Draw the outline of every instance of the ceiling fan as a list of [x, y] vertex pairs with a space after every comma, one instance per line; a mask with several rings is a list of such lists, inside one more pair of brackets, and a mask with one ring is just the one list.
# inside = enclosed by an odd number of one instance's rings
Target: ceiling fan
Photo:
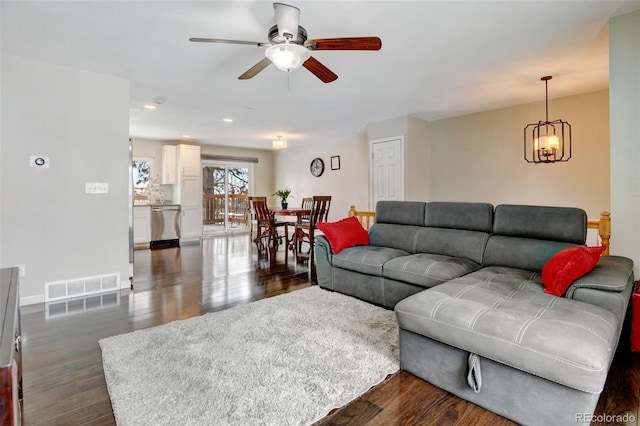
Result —
[[225, 43], [254, 45], [260, 47], [268, 47], [265, 52], [266, 57], [237, 78], [243, 80], [252, 78], [272, 63], [278, 68], [284, 71], [294, 71], [303, 66], [325, 83], [333, 82], [339, 77], [316, 59], [310, 55], [310, 51], [321, 50], [380, 50], [382, 43], [379, 37], [355, 37], [316, 39], [308, 40], [306, 30], [299, 23], [300, 10], [296, 7], [281, 3], [273, 3], [277, 25], [272, 26], [268, 32], [268, 42], [258, 42], [238, 40], [203, 38], [189, 38], [191, 42]]

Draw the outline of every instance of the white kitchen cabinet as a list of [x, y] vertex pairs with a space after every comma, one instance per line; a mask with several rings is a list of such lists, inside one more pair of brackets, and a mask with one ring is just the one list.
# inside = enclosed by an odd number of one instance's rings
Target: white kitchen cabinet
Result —
[[200, 146], [194, 145], [178, 145], [178, 159], [180, 167], [179, 172], [184, 176], [201, 176], [201, 153]]
[[202, 182], [200, 154], [200, 147], [195, 145], [186, 145], [182, 144], [177, 146], [177, 172], [176, 183], [173, 188], [173, 202], [181, 205], [181, 242], [199, 240], [202, 235]]
[[164, 145], [162, 155], [162, 171], [161, 184], [176, 184], [177, 166], [177, 149], [175, 145]]
[[181, 241], [195, 241], [200, 239], [202, 235], [202, 206], [188, 206], [186, 207], [181, 207]]
[[150, 206], [134, 206], [133, 215], [134, 222], [133, 226], [134, 236], [134, 246], [137, 248], [148, 248], [151, 238], [151, 223]]

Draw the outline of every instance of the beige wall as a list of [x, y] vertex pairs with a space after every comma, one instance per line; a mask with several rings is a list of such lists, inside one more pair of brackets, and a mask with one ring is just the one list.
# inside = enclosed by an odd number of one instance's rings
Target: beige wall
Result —
[[[284, 149], [275, 152], [275, 186], [265, 194], [270, 195], [277, 189], [288, 187], [292, 189], [293, 198], [289, 199], [290, 205], [300, 205], [302, 198], [317, 195], [332, 195], [332, 203], [328, 220], [334, 221], [346, 217], [350, 205], [355, 205], [360, 208], [367, 208], [369, 196], [368, 173], [368, 146], [365, 136], [362, 134], [357, 136], [319, 142], [311, 146]], [[325, 172], [319, 177], [312, 176], [309, 169], [311, 161], [319, 156], [324, 162], [325, 166]], [[331, 170], [331, 156], [340, 156], [340, 170]], [[271, 203], [275, 205], [280, 201], [273, 198]]]
[[573, 140], [573, 157], [568, 163], [542, 164], [528, 164], [523, 158], [523, 129], [525, 125], [543, 119], [545, 112], [544, 101], [525, 105], [479, 113], [432, 122], [428, 124], [428, 136], [431, 146], [430, 161], [431, 200], [470, 201], [489, 202], [496, 205], [503, 203], [565, 206], [573, 206], [585, 209], [590, 218], [599, 218], [599, 212], [610, 209], [609, 192], [609, 128], [608, 91], [602, 91], [575, 96], [549, 100], [549, 119], [561, 118], [571, 124]]
[[[544, 117], [544, 101], [426, 123], [412, 117], [401, 117], [367, 125], [367, 135], [356, 138], [347, 138], [300, 148], [288, 148], [275, 154], [275, 179], [277, 187], [288, 186], [293, 189], [292, 203], [298, 203], [302, 196], [324, 193], [334, 195], [339, 201], [332, 210], [332, 218], [337, 220], [349, 205], [369, 206], [369, 141], [396, 136], [405, 136], [407, 147], [407, 199], [431, 201], [435, 200], [488, 202], [496, 205], [504, 203], [573, 206], [585, 209], [590, 218], [597, 219], [601, 211], [610, 209], [608, 90], [549, 100], [550, 119], [561, 118], [572, 125], [573, 139], [573, 157], [569, 162], [552, 164], [527, 164], [523, 158], [523, 127]], [[309, 162], [315, 157], [322, 157], [328, 168], [321, 178], [313, 178], [309, 172]], [[329, 158], [333, 155], [341, 155], [342, 169], [339, 173], [329, 171]]]
[[[368, 142], [394, 138], [402, 136], [404, 140], [405, 159], [404, 163], [405, 169], [405, 200], [414, 200], [427, 201], [429, 197], [429, 140], [427, 136], [427, 122], [410, 116], [403, 116], [375, 123], [371, 123], [366, 126]], [[367, 171], [369, 165], [367, 155]], [[368, 208], [374, 209], [375, 205]]]

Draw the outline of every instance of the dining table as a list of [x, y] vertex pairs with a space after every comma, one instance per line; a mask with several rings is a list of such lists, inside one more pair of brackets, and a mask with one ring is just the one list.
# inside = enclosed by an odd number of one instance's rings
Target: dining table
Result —
[[[285, 208], [279, 207], [269, 207], [269, 212], [275, 216], [283, 216], [296, 217], [296, 224], [302, 223], [302, 218], [305, 216], [310, 216], [311, 212], [311, 209], [307, 209], [300, 207], [289, 207]], [[295, 241], [295, 230], [290, 241], [288, 236], [286, 236], [288, 245], [291, 250]]]

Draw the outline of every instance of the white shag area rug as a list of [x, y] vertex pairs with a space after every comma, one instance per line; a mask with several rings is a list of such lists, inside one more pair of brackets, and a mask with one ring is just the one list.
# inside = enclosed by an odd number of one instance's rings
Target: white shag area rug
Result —
[[301, 425], [313, 423], [328, 414], [331, 410], [345, 405], [399, 369], [398, 328], [394, 312], [316, 286], [193, 318], [99, 340], [102, 352], [104, 372], [117, 425]]

